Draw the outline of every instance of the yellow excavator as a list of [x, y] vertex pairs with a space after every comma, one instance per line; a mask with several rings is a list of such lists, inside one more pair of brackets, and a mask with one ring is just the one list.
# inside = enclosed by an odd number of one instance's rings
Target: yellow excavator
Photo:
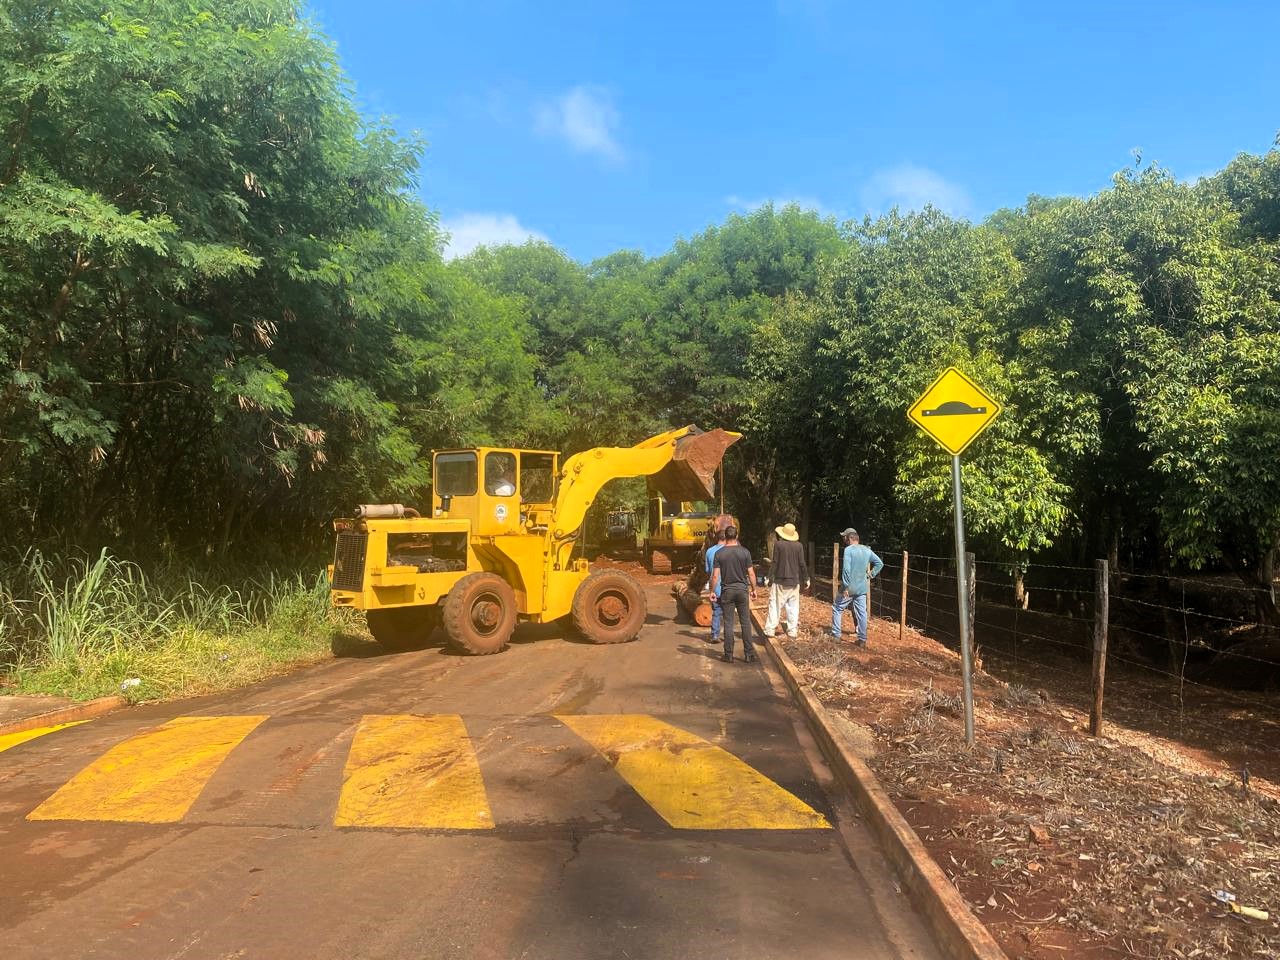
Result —
[[472, 654], [495, 654], [506, 646], [518, 621], [547, 622], [569, 617], [580, 634], [595, 643], [621, 643], [636, 638], [648, 612], [644, 592], [633, 578], [619, 570], [592, 571], [577, 548], [587, 510], [608, 480], [646, 475], [671, 502], [708, 499], [724, 451], [742, 435], [719, 429], [704, 432], [690, 425], [654, 436], [631, 447], [597, 447], [568, 457], [561, 465], [559, 452], [487, 447], [434, 452], [430, 515], [400, 504], [363, 504], [352, 518], [335, 520], [336, 544], [330, 575], [332, 604], [365, 611], [372, 636], [387, 649], [402, 650], [422, 645], [436, 627], [442, 625], [452, 645]]
[[687, 570], [694, 564], [710, 529], [720, 512], [707, 504], [689, 501], [672, 501], [650, 484], [648, 504], [648, 532], [643, 541], [643, 554], [646, 567], [651, 574], [664, 575], [677, 570]]

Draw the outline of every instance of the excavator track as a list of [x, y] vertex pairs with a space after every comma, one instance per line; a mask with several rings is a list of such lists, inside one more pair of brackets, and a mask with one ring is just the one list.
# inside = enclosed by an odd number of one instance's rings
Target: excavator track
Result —
[[671, 574], [673, 567], [671, 555], [666, 551], [658, 549], [653, 549], [649, 551], [647, 566], [651, 574], [660, 575]]

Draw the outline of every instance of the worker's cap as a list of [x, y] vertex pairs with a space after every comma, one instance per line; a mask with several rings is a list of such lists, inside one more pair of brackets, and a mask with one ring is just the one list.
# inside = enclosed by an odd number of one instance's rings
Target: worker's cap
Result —
[[842, 531], [841, 536], [846, 538], [858, 536], [858, 532], [852, 527], [849, 527]]

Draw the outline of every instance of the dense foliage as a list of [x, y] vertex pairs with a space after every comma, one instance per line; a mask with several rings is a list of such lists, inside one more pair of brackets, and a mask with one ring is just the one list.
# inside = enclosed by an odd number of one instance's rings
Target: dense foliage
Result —
[[1007, 412], [964, 460], [975, 548], [1017, 563], [1035, 555], [1085, 560], [1105, 554], [1127, 567], [1223, 566], [1269, 586], [1280, 558], [1280, 153], [1240, 157], [1217, 176], [1188, 185], [1155, 168], [1128, 170], [1093, 198], [1032, 199], [974, 225], [931, 210], [842, 225], [791, 206], [736, 215], [654, 258], [624, 250], [584, 266], [544, 243], [488, 249], [446, 264], [437, 218], [416, 199], [420, 145], [358, 115], [330, 47], [289, 0], [9, 1], [0, 12], [0, 516], [22, 539], [184, 554], [260, 553], [324, 541], [326, 518], [367, 497], [421, 500], [428, 447], [490, 441], [571, 449], [629, 441], [684, 421], [745, 430], [727, 469], [730, 502], [755, 534], [793, 518], [818, 537], [852, 521], [880, 544], [945, 543], [949, 462], [905, 421], [906, 406], [945, 364], [957, 362], [1003, 399]]
[[504, 436], [509, 413], [535, 404], [520, 318], [478, 286], [443, 269], [436, 219], [412, 198], [419, 146], [357, 115], [330, 46], [300, 18], [291, 0], [221, 0], [210, 4], [18, 0], [0, 7], [0, 350], [0, 481], [10, 526], [73, 539], [220, 551], [239, 541], [256, 550], [261, 538], [293, 538], [361, 489], [408, 496], [425, 482], [419, 455], [425, 446], [459, 437]]

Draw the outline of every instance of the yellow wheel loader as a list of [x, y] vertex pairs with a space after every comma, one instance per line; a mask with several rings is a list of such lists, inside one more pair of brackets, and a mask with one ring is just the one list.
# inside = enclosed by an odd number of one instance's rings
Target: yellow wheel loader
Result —
[[672, 502], [710, 498], [714, 474], [727, 448], [741, 435], [718, 429], [707, 432], [688, 426], [660, 434], [631, 447], [599, 447], [570, 456], [562, 463], [557, 452], [485, 447], [434, 452], [431, 509], [427, 517], [401, 504], [361, 504], [352, 518], [335, 520], [336, 548], [330, 575], [332, 604], [365, 611], [372, 635], [384, 647], [397, 651], [421, 645], [442, 624], [451, 644], [473, 654], [492, 654], [504, 649], [518, 621], [547, 622], [568, 617], [583, 636], [595, 643], [620, 643], [636, 638], [647, 614], [644, 592], [633, 578], [617, 570], [591, 572], [585, 557], [574, 555], [587, 510], [608, 480], [645, 475]]

